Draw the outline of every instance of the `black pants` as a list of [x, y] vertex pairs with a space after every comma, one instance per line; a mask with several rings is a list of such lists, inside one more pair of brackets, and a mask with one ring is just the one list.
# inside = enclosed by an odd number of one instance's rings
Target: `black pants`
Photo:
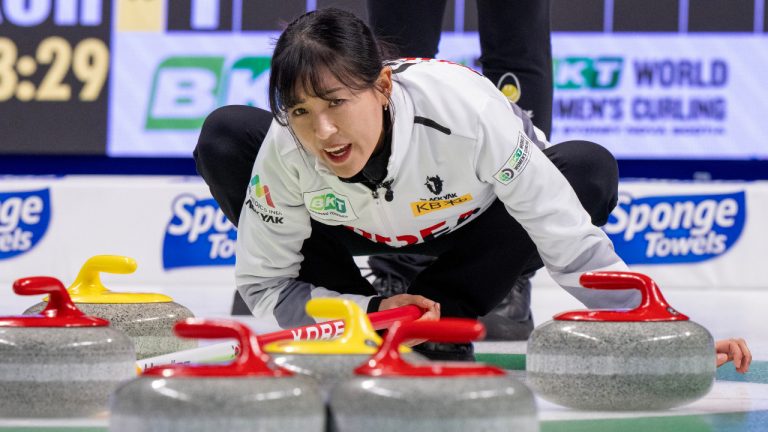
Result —
[[[376, 291], [361, 274], [353, 259], [355, 255], [403, 253], [427, 255], [438, 258], [414, 279], [408, 290], [412, 294], [419, 294], [441, 303], [442, 316], [475, 318], [486, 314], [506, 296], [520, 274], [540, 268], [542, 264], [533, 242], [519, 223], [509, 215], [502, 203], [498, 201], [481, 215], [465, 226], [428, 242], [397, 248], [373, 242], [340, 226], [327, 226], [312, 220], [312, 235], [304, 242], [301, 252], [304, 256], [298, 279], [340, 292], [374, 295]], [[244, 106], [227, 106], [215, 110], [205, 121], [194, 155], [198, 171], [210, 187], [211, 192], [228, 218], [236, 224], [244, 201], [254, 159], [270, 124], [271, 114], [263, 109]], [[595, 225], [603, 225], [617, 201], [618, 173], [616, 161], [608, 151], [596, 144], [583, 141], [570, 141], [551, 147], [544, 152], [570, 183]]]
[[[511, 72], [519, 79], [520, 98], [516, 103], [525, 110], [533, 111], [532, 122], [549, 137], [551, 131], [553, 86], [550, 32], [550, 0], [477, 0], [478, 28], [480, 39], [482, 73], [497, 85], [504, 75]], [[397, 56], [433, 58], [437, 56], [446, 0], [367, 0], [369, 23], [378, 38], [397, 47]]]

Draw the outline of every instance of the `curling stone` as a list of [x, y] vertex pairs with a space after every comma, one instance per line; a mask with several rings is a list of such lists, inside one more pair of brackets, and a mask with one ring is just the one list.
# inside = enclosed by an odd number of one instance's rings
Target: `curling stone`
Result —
[[594, 410], [661, 410], [686, 404], [701, 398], [711, 389], [715, 375], [715, 350], [712, 336], [708, 331], [668, 305], [654, 281], [644, 274], [625, 272], [584, 273], [579, 280], [584, 287], [598, 289], [637, 289], [641, 291], [641, 303], [637, 308], [630, 310], [611, 310], [577, 311], [562, 313], [535, 329], [527, 344], [527, 382], [539, 396], [556, 404], [579, 409]]
[[[104, 287], [100, 279], [100, 272], [120, 274], [126, 274], [134, 272], [137, 266], [136, 261], [127, 257], [107, 255], [91, 257], [82, 267], [75, 281], [68, 289], [72, 299], [84, 313], [109, 320], [112, 326], [122, 331], [135, 342], [137, 359], [152, 357], [197, 347], [197, 341], [180, 339], [173, 334], [172, 328], [176, 321], [194, 316], [190, 310], [180, 304], [173, 302], [172, 298], [162, 294], [146, 293], [113, 292]], [[34, 305], [26, 310], [23, 314], [36, 313], [45, 307], [45, 302]]]
[[[343, 378], [352, 376], [353, 370], [377, 351], [382, 340], [373, 328], [367, 316], [357, 304], [349, 300], [336, 298], [316, 298], [307, 302], [306, 311], [311, 317], [321, 319], [341, 319], [344, 323], [344, 331], [338, 338], [331, 340], [283, 340], [268, 344], [264, 348], [271, 356], [276, 364], [295, 372], [313, 377], [320, 382], [323, 393], [327, 396], [334, 385]], [[401, 347], [413, 361], [426, 361], [425, 357], [412, 352], [408, 347]]]
[[17, 280], [12, 287], [18, 295], [33, 295], [48, 294], [50, 299], [46, 308], [36, 315], [0, 317], [0, 417], [39, 418], [64, 417], [87, 417], [106, 410], [109, 396], [119, 383], [136, 376], [134, 346], [129, 338], [100, 318], [85, 315], [73, 304], [64, 286], [59, 280], [49, 277], [34, 277]]
[[484, 325], [474, 320], [449, 318], [438, 321], [395, 323], [390, 329], [379, 351], [367, 362], [355, 370], [355, 377], [339, 383], [333, 390], [330, 398], [331, 430], [336, 432], [433, 431], [510, 431], [531, 432], [539, 430], [537, 411], [533, 394], [524, 384], [506, 375], [505, 371], [496, 367], [466, 362], [443, 363], [431, 362], [412, 364], [404, 361], [395, 347], [409, 339], [426, 339], [439, 342], [464, 343], [481, 338], [485, 332]]
[[235, 338], [241, 348], [233, 362], [225, 365], [200, 365], [178, 364], [147, 369], [141, 376], [121, 386], [113, 395], [110, 405], [111, 412], [109, 430], [113, 432], [128, 432], [181, 431], [196, 432], [225, 431], [230, 432], [251, 431], [274, 432], [320, 432], [324, 430], [325, 410], [317, 383], [312, 379], [272, 365], [268, 356], [260, 350], [258, 342], [247, 326], [235, 321], [187, 319], [175, 325], [175, 331], [181, 337], [214, 339]]

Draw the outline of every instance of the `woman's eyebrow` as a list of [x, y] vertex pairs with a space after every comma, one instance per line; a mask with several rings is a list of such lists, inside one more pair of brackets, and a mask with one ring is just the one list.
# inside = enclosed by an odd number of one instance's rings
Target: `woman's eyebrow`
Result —
[[323, 90], [318, 91], [318, 96], [322, 98], [323, 97], [327, 97], [327, 96], [343, 89], [343, 87], [337, 87], [335, 88]]

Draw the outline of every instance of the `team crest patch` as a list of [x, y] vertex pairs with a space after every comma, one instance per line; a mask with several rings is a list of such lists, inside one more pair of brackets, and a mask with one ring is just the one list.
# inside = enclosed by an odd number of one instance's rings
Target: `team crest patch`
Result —
[[507, 185], [513, 181], [525, 168], [530, 159], [531, 148], [533, 144], [531, 140], [521, 131], [518, 136], [517, 144], [515, 149], [505, 163], [496, 173], [493, 177], [501, 184]]
[[317, 218], [323, 220], [343, 222], [359, 219], [352, 207], [349, 200], [346, 196], [333, 191], [330, 187], [321, 190], [303, 193], [304, 203], [309, 212]]

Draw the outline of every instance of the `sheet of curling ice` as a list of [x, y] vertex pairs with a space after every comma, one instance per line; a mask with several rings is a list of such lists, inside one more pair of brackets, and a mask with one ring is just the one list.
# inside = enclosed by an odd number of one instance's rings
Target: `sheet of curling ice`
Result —
[[[172, 364], [201, 363], [211, 363], [226, 362], [233, 359], [239, 348], [238, 344], [225, 342], [144, 359], [137, 361], [136, 365], [138, 372], [153, 366]], [[299, 340], [328, 339], [334, 338], [342, 334], [344, 330], [344, 320], [334, 320], [293, 329], [283, 330], [257, 336], [260, 346], [276, 341], [288, 339]], [[413, 305], [410, 305], [367, 314], [373, 327], [377, 330], [388, 328], [396, 321], [413, 321], [422, 315], [424, 311]]]

